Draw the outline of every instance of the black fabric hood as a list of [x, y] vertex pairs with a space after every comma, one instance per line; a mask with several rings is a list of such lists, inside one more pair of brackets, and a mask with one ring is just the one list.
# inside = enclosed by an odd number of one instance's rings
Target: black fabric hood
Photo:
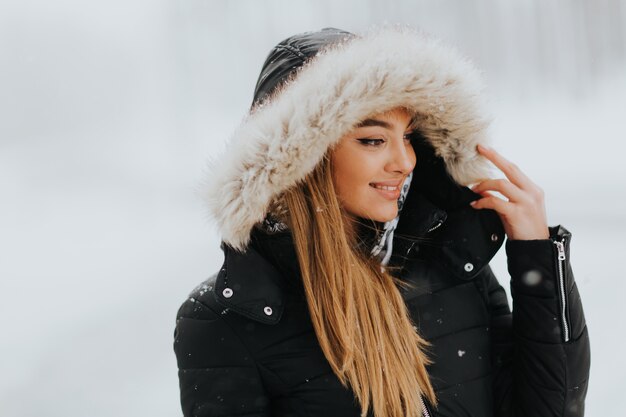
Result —
[[255, 87], [252, 107], [266, 100], [276, 89], [281, 83], [285, 81], [304, 65], [307, 60], [313, 57], [324, 47], [337, 42], [356, 36], [349, 32], [334, 28], [325, 28], [317, 32], [307, 32], [289, 37], [277, 44], [269, 53], [263, 65]]

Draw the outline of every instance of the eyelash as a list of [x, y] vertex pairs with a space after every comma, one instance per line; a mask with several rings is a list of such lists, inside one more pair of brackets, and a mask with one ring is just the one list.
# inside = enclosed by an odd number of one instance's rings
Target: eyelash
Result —
[[385, 141], [382, 139], [358, 139], [360, 143], [361, 143], [366, 146], [376, 146], [380, 145]]
[[[361, 138], [363, 139], [358, 139], [363, 145], [368, 146], [378, 146], [385, 142], [385, 140], [384, 139], [376, 138]], [[414, 132], [409, 132], [404, 135], [404, 139], [409, 141], [411, 140], [411, 136]]]

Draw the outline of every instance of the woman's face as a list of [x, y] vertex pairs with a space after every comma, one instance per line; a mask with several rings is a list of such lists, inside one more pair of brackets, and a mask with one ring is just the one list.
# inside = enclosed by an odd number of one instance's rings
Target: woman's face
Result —
[[406, 110], [400, 108], [375, 115], [361, 122], [355, 129], [343, 136], [331, 154], [334, 184], [343, 207], [349, 215], [382, 222], [390, 221], [397, 216], [398, 211], [397, 202], [403, 182], [415, 166], [416, 156], [409, 138], [411, 117]]

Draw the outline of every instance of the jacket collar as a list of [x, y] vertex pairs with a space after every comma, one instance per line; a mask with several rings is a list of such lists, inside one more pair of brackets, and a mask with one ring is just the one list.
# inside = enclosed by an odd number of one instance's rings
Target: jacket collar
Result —
[[224, 253], [224, 263], [216, 278], [214, 292], [216, 299], [221, 305], [249, 318], [265, 324], [277, 324], [282, 316], [284, 308], [284, 301], [283, 276], [271, 263], [256, 250], [249, 245], [244, 252], [239, 252], [222, 242], [221, 247]]
[[457, 278], [466, 280], [475, 278], [500, 248], [505, 238], [504, 228], [498, 214], [492, 210], [475, 210], [468, 203], [482, 197], [470, 189], [454, 181], [449, 174], [444, 159], [437, 156], [437, 151], [424, 140], [413, 142], [418, 161], [413, 173], [413, 179], [410, 191], [405, 202], [396, 233], [400, 237], [409, 235], [415, 231], [423, 231], [423, 225], [428, 225], [432, 220], [442, 222], [441, 226], [428, 235], [428, 240], [417, 238], [417, 244], [421, 243], [426, 256], [439, 263]]
[[[410, 236], [399, 233], [394, 236], [394, 252], [390, 264], [396, 266], [403, 266], [411, 251], [423, 244], [434, 260], [444, 266], [448, 271], [459, 279], [468, 280], [475, 278], [497, 252], [504, 240], [504, 231], [498, 216], [492, 210], [474, 210], [468, 206], [460, 209], [447, 212], [434, 205], [422, 195], [417, 200], [421, 206], [420, 215], [404, 219], [404, 229], [410, 224], [415, 232]], [[250, 244], [244, 252], [238, 252], [225, 243], [221, 245], [225, 257], [223, 266], [217, 275], [214, 288], [215, 299], [222, 305], [250, 319], [266, 324], [274, 325], [280, 321], [285, 307], [285, 296], [291, 285], [301, 283], [294, 251], [285, 251], [289, 246], [288, 232], [273, 239], [268, 245], [284, 245], [281, 252], [284, 257], [283, 261], [269, 258], [267, 254], [263, 255], [262, 246]]]

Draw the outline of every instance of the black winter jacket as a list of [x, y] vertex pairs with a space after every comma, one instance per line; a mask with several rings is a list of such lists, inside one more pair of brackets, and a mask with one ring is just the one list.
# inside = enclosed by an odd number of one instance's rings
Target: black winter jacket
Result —
[[[257, 85], [258, 96], [268, 97], [239, 127], [225, 156], [215, 160], [208, 179], [210, 209], [221, 231], [225, 260], [220, 270], [192, 292], [177, 313], [174, 347], [178, 364], [182, 410], [186, 417], [264, 416], [341, 417], [360, 415], [353, 393], [340, 384], [320, 349], [309, 316], [290, 232], [267, 234], [253, 227], [266, 213], [274, 198], [305, 177], [344, 132], [370, 114], [402, 105], [417, 116], [417, 133], [412, 141], [418, 161], [394, 236], [391, 263], [400, 279], [414, 283], [414, 289], [401, 291], [419, 333], [432, 344], [429, 355], [433, 362], [428, 371], [440, 403], [428, 409], [430, 416], [518, 417], [583, 416], [590, 360], [589, 341], [581, 303], [570, 264], [570, 232], [559, 226], [550, 228], [550, 239], [506, 242], [513, 308], [511, 313], [504, 291], [487, 265], [504, 241], [503, 226], [495, 211], [471, 209], [469, 202], [480, 197], [464, 185], [489, 176], [485, 161], [475, 153], [475, 144], [483, 142], [486, 122], [477, 103], [476, 71], [462, 59], [437, 43], [405, 31], [390, 30], [346, 41], [342, 31], [326, 31], [295, 36], [278, 44], [269, 55]], [[309, 63], [276, 96], [269, 92], [306, 59]], [[331, 39], [342, 39], [337, 47], [316, 56], [317, 50]]]
[[[417, 290], [403, 294], [421, 334], [433, 344], [431, 354], [434, 363], [428, 370], [439, 400], [438, 408], [431, 411], [433, 416], [583, 416], [589, 366], [589, 344], [582, 308], [569, 263], [570, 234], [563, 228], [551, 228], [552, 240], [508, 241], [506, 246], [515, 310], [514, 316], [510, 313], [505, 293], [487, 265], [470, 280], [455, 276], [442, 267], [418, 256], [412, 257], [404, 278], [417, 284]], [[272, 236], [242, 255], [225, 248], [225, 261], [221, 270], [194, 290], [178, 311], [174, 346], [178, 362], [182, 408], [185, 416], [359, 416], [359, 410], [351, 393], [343, 388], [331, 370], [318, 345], [292, 262], [296, 253], [285, 251], [284, 237]], [[565, 259], [559, 260], [559, 245], [555, 242], [563, 242]], [[233, 296], [224, 298], [225, 288], [232, 288]]]

